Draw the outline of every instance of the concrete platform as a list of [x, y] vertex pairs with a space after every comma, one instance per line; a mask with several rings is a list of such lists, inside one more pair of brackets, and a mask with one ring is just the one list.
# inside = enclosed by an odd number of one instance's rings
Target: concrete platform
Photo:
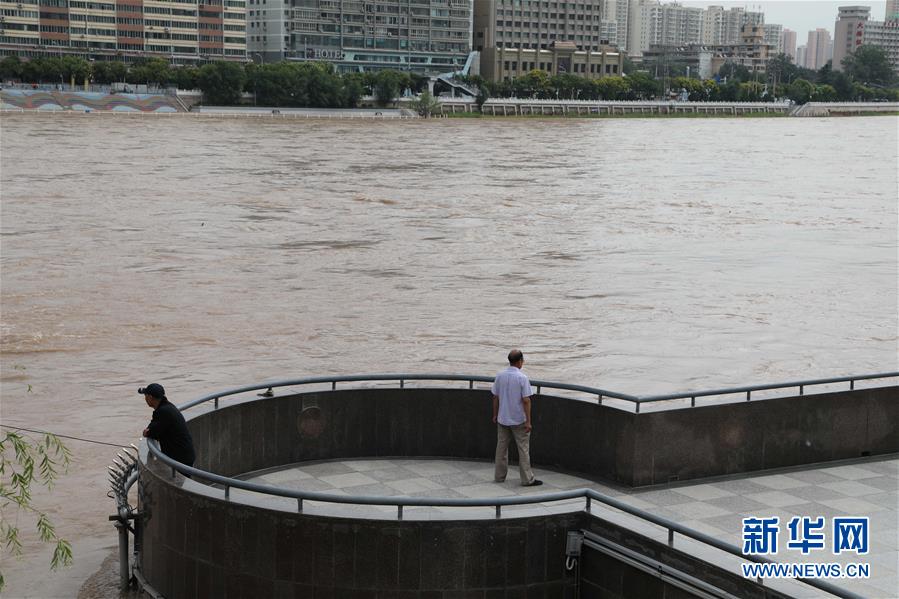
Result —
[[[742, 518], [780, 516], [781, 537], [778, 561], [793, 563], [870, 563], [871, 577], [866, 580], [830, 579], [832, 583], [865, 596], [875, 598], [897, 597], [899, 560], [899, 459], [874, 460], [822, 467], [795, 469], [755, 476], [744, 476], [642, 490], [627, 490], [537, 467], [534, 472], [545, 484], [539, 487], [521, 487], [516, 468], [511, 468], [506, 483], [493, 483], [493, 464], [469, 460], [399, 459], [367, 459], [301, 463], [288, 468], [254, 473], [243, 478], [261, 484], [335, 494], [463, 498], [537, 494], [588, 487], [737, 546], [742, 544]], [[835, 516], [867, 516], [870, 520], [870, 553], [866, 556], [834, 555], [827, 549], [806, 555], [786, 549], [787, 523], [794, 516], [825, 517], [828, 528]], [[304, 513], [325, 515], [396, 519], [396, 507], [329, 504], [305, 501]], [[494, 508], [406, 507], [403, 516], [407, 520], [437, 520], [467, 518], [495, 518]], [[667, 538], [665, 529], [594, 502], [592, 513], [656, 539]], [[582, 499], [502, 508], [503, 518], [524, 517], [584, 508]], [[737, 570], [741, 560], [682, 537], [674, 541], [676, 546]], [[296, 502], [236, 490], [231, 491], [233, 499], [296, 510]], [[791, 583], [771, 581], [771, 587], [782, 588], [797, 596], [820, 596], [821, 592]]]

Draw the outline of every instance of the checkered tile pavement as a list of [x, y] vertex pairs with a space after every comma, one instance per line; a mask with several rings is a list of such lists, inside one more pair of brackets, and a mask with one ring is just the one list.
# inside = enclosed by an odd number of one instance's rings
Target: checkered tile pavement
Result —
[[[299, 464], [289, 468], [252, 474], [246, 479], [263, 484], [343, 495], [479, 498], [542, 493], [588, 487], [637, 507], [736, 545], [741, 545], [743, 517], [781, 517], [781, 553], [775, 558], [784, 562], [869, 562], [872, 576], [864, 581], [837, 580], [831, 582], [865, 596], [875, 598], [899, 598], [899, 525], [896, 518], [899, 513], [899, 459], [872, 460], [854, 464], [791, 470], [772, 474], [738, 477], [644, 490], [627, 490], [536, 467], [534, 472], [545, 484], [539, 487], [521, 487], [514, 466], [504, 484], [493, 483], [493, 463], [469, 461], [419, 459], [368, 459]], [[834, 516], [869, 516], [871, 553], [863, 558], [853, 555], [831, 555], [829, 550], [813, 551], [808, 557], [785, 549], [786, 522], [794, 516], [826, 517], [828, 524]], [[493, 508], [465, 508], [405, 507], [404, 519], [495, 518]], [[358, 506], [304, 502], [306, 513], [396, 518], [396, 507]], [[503, 517], [529, 516], [583, 508], [584, 499], [504, 508]], [[665, 539], [665, 530], [593, 502], [593, 512], [655, 538]], [[709, 552], [709, 558], [720, 563], [721, 553], [686, 540], [674, 543], [680, 547], [690, 546], [697, 553]], [[814, 592], [788, 584], [784, 589], [800, 596], [816, 596]], [[295, 509], [295, 502], [280, 499], [286, 509]], [[246, 499], [259, 501], [261, 496], [245, 492]]]

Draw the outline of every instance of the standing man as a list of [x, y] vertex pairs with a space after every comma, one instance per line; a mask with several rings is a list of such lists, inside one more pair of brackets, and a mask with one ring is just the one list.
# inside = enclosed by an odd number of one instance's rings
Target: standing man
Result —
[[143, 436], [149, 438], [158, 440], [162, 451], [165, 455], [185, 465], [192, 466], [195, 461], [195, 452], [191, 436], [183, 416], [175, 405], [168, 401], [164, 389], [160, 384], [152, 383], [143, 388], [139, 388], [138, 392], [143, 395], [148, 406], [154, 409], [150, 424], [143, 430]]
[[530, 465], [529, 448], [530, 433], [532, 429], [531, 418], [531, 397], [533, 393], [527, 376], [521, 371], [524, 361], [522, 351], [514, 349], [507, 355], [510, 366], [496, 375], [492, 389], [493, 397], [493, 422], [497, 424], [497, 441], [495, 461], [495, 481], [501, 483], [505, 481], [508, 469], [508, 452], [510, 441], [514, 438], [518, 450], [520, 478], [522, 486], [538, 486], [544, 483], [535, 478]]

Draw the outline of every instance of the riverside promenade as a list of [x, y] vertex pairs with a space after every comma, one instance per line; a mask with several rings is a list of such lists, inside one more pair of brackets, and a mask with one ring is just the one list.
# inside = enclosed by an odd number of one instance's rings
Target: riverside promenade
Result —
[[[490, 377], [447, 374], [383, 374], [295, 379], [217, 391], [183, 405], [200, 458], [194, 468], [178, 464], [150, 443], [128, 457], [112, 487], [119, 505], [121, 565], [127, 577], [127, 535], [121, 527], [129, 518], [141, 519], [135, 575], [170, 598], [214, 594], [236, 587], [240, 596], [282, 593], [377, 596], [401, 589], [410, 596], [450, 597], [462, 590], [478, 598], [500, 591], [545, 597], [659, 596], [682, 589], [680, 596], [799, 597], [882, 597], [896, 587], [897, 527], [897, 372], [640, 397], [603, 389], [537, 380], [531, 459], [545, 486], [524, 488], [516, 484], [514, 469], [505, 483], [493, 483], [492, 460], [496, 431], [488, 417]], [[833, 549], [809, 554], [788, 544], [788, 524], [806, 520], [834, 524], [828, 537]], [[798, 574], [796, 579], [744, 573], [747, 565], [770, 562], [812, 573], [816, 564], [848, 574], [823, 579], [821, 574]], [[781, 532], [761, 556], [746, 548], [746, 519], [768, 521]], [[865, 520], [864, 552], [837, 552], [837, 523]], [[139, 477], [139, 512], [132, 512], [124, 499]]]

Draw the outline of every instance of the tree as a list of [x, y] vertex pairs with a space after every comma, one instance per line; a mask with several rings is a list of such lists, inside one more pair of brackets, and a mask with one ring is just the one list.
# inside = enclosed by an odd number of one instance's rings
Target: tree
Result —
[[479, 111], [483, 112], [483, 106], [489, 98], [490, 94], [489, 90], [485, 84], [482, 83], [478, 85], [478, 93], [476, 99], [476, 103]]
[[0, 63], [0, 79], [16, 79], [20, 77], [22, 72], [22, 64], [20, 60], [17, 56], [6, 56]]
[[809, 102], [812, 98], [816, 90], [814, 84], [813, 84], [807, 80], [799, 78], [790, 85], [788, 93], [788, 97], [798, 104], [803, 104]]
[[637, 99], [642, 100], [647, 99], [651, 99], [661, 93], [661, 84], [645, 72], [638, 72], [626, 77], [630, 90], [627, 99]]
[[861, 45], [854, 52], [843, 59], [842, 64], [848, 75], [856, 82], [866, 86], [872, 86], [889, 87], [896, 78], [884, 49], [876, 46]]
[[597, 89], [598, 95], [604, 100], [624, 100], [632, 90], [629, 84], [630, 77], [627, 78], [618, 76], [608, 76], [597, 80], [595, 84]]
[[750, 81], [752, 78], [752, 73], [747, 67], [731, 61], [726, 61], [720, 68], [718, 72], [719, 77], [729, 82], [733, 81], [742, 82]]
[[218, 61], [201, 66], [198, 76], [198, 86], [203, 92], [205, 100], [213, 104], [232, 105], [238, 103], [246, 80], [246, 75], [241, 65], [230, 61]]
[[[9, 517], [9, 509], [37, 518], [35, 525], [40, 541], [55, 545], [50, 562], [51, 570], [72, 563], [72, 548], [68, 541], [59, 537], [47, 515], [33, 506], [31, 492], [34, 483], [38, 483], [50, 489], [60, 474], [66, 471], [71, 459], [71, 451], [54, 435], [45, 432], [40, 439], [32, 439], [18, 432], [11, 431], [0, 437], [0, 541], [16, 558], [22, 555], [22, 546], [19, 536], [19, 527], [10, 523], [16, 521]], [[0, 571], [0, 591], [5, 585], [5, 579]]]
[[847, 101], [854, 99], [854, 89], [852, 81], [846, 73], [842, 72], [835, 72], [832, 83], [836, 93], [837, 99]]
[[383, 70], [376, 74], [374, 80], [373, 91], [376, 101], [379, 106], [386, 106], [394, 101], [400, 91], [401, 76], [398, 72], [391, 70]]
[[815, 86], [814, 101], [825, 102], [833, 101], [837, 99], [837, 93], [835, 88], [828, 84]]
[[439, 113], [441, 109], [439, 101], [431, 95], [428, 90], [424, 90], [413, 104], [413, 106], [420, 116], [427, 118], [436, 113]]

